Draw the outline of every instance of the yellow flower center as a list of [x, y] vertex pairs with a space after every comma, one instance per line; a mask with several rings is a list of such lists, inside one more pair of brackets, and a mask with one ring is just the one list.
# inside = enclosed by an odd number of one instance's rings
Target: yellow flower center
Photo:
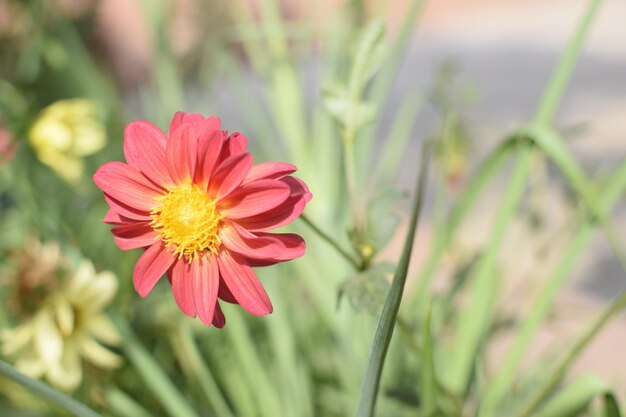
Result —
[[159, 234], [159, 238], [166, 244], [166, 248], [170, 250], [180, 258], [187, 255], [189, 263], [199, 254], [206, 250], [216, 253], [221, 243], [218, 232], [221, 216], [214, 201], [210, 199], [206, 192], [196, 185], [190, 184], [185, 184], [172, 187], [167, 194], [159, 198], [159, 204], [151, 212], [152, 220], [150, 224], [155, 231]]

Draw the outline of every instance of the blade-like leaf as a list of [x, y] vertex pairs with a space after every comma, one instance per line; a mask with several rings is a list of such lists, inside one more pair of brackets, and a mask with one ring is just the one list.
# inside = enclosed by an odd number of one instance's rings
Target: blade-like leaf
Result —
[[393, 332], [405, 284], [420, 212], [426, 183], [428, 161], [430, 156], [430, 148], [427, 144], [423, 146], [420, 171], [416, 185], [414, 203], [412, 208], [409, 227], [403, 251], [389, 292], [384, 306], [374, 338], [361, 388], [361, 393], [356, 417], [372, 417], [374, 412], [381, 375], [386, 355]]
[[594, 375], [583, 375], [576, 379], [556, 394], [535, 417], [575, 417], [587, 409], [592, 399], [607, 390], [607, 386], [600, 378]]

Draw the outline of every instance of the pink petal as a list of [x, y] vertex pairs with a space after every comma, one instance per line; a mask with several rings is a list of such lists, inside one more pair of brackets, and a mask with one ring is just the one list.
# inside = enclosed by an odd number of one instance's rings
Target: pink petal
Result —
[[228, 195], [240, 185], [250, 169], [253, 163], [253, 157], [248, 153], [242, 153], [228, 158], [221, 163], [210, 180], [209, 187], [209, 193], [219, 201]]
[[205, 185], [208, 184], [212, 176], [222, 149], [224, 141], [221, 131], [215, 131], [210, 136], [200, 139], [198, 152], [202, 157], [202, 166], [196, 171], [196, 183]]
[[163, 242], [159, 241], [148, 248], [144, 254], [139, 258], [133, 272], [133, 277], [134, 287], [141, 297], [147, 296], [158, 281], [173, 263], [175, 259], [174, 255], [168, 252], [165, 248]]
[[254, 315], [263, 315], [270, 314], [273, 309], [270, 300], [255, 274], [249, 266], [245, 264], [243, 259], [239, 257], [235, 257], [227, 250], [223, 250], [217, 258], [219, 265], [220, 273], [224, 280], [228, 288], [238, 302], [245, 310]]
[[116, 243], [120, 249], [125, 250], [147, 247], [153, 245], [158, 238], [158, 235], [147, 222], [138, 222], [124, 225], [111, 229]]
[[184, 123], [180, 128], [176, 130], [170, 139], [167, 144], [166, 153], [167, 167], [172, 178], [176, 184], [181, 184], [193, 181], [197, 157], [197, 148], [198, 138], [192, 126]]
[[191, 284], [196, 311], [201, 321], [208, 326], [212, 323], [216, 306], [219, 283], [219, 272], [218, 265], [213, 255], [206, 255], [192, 261], [191, 266]]
[[138, 169], [148, 178], [156, 184], [163, 186], [173, 182], [167, 171], [166, 164], [165, 151], [167, 140], [164, 134], [155, 126], [147, 122], [141, 121], [137, 121], [127, 125], [124, 132], [124, 154], [128, 163]]
[[294, 173], [297, 169], [294, 165], [280, 162], [265, 162], [253, 166], [242, 184], [246, 184], [261, 179], [279, 179], [287, 175]]
[[224, 226], [220, 232], [220, 237], [226, 248], [248, 258], [273, 261], [288, 261], [303, 256], [305, 252], [306, 246], [304, 241], [299, 235], [293, 234], [280, 234], [260, 233], [256, 236], [237, 226]]
[[306, 204], [311, 198], [311, 194], [305, 184], [300, 180], [294, 177], [288, 176], [279, 180], [289, 184], [291, 191], [291, 195], [283, 204], [268, 212], [250, 217], [236, 220], [238, 224], [251, 232], [265, 231], [281, 227], [295, 220], [302, 212]]
[[177, 304], [183, 313], [189, 316], [196, 317], [196, 310], [194, 302], [192, 284], [192, 276], [189, 263], [181, 258], [176, 261], [172, 269], [171, 277], [172, 289], [174, 298]]
[[105, 215], [105, 216], [102, 220], [103, 223], [105, 223], [113, 225], [119, 225], [124, 224], [128, 222], [128, 220], [126, 220], [115, 211], [114, 209], [110, 208]]
[[149, 212], [155, 205], [155, 198], [160, 196], [163, 192], [156, 188], [135, 168], [121, 162], [109, 162], [100, 167], [94, 175], [93, 179], [96, 184], [102, 191], [116, 200], [136, 210]]
[[226, 320], [224, 315], [219, 304], [220, 303], [216, 301], [215, 307], [215, 311], [212, 323], [215, 327], [219, 328], [223, 328], [226, 323]]
[[220, 211], [226, 218], [235, 219], [249, 217], [264, 213], [277, 207], [288, 199], [290, 195], [290, 188], [286, 183], [276, 180], [260, 180], [244, 185], [238, 188], [219, 204]]
[[235, 132], [228, 137], [227, 144], [230, 155], [235, 155], [246, 151], [247, 143], [247, 138], [242, 134], [238, 132]]
[[111, 208], [111, 209], [118, 213], [119, 217], [123, 219], [124, 218], [130, 219], [133, 221], [151, 221], [150, 212], [143, 210], [138, 210], [127, 205], [119, 201], [104, 193], [104, 198]]
[[204, 120], [204, 118], [202, 115], [193, 113], [187, 113], [179, 111], [175, 113], [171, 122], [169, 132], [169, 136], [172, 137], [181, 125], [185, 124], [194, 125]]

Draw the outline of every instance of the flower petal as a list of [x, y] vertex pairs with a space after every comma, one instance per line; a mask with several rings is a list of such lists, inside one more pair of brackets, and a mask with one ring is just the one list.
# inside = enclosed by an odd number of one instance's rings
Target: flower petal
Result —
[[144, 175], [140, 173], [137, 169], [121, 162], [109, 162], [100, 167], [95, 174], [93, 178], [95, 183], [106, 194], [118, 201], [131, 208], [136, 210], [149, 212], [155, 205], [155, 198], [162, 194], [162, 191], [158, 189], [148, 181]]
[[191, 283], [196, 311], [200, 319], [205, 325], [210, 326], [213, 320], [216, 306], [219, 283], [219, 272], [218, 265], [213, 255], [207, 255], [199, 258], [191, 262]]
[[148, 179], [161, 186], [172, 184], [172, 180], [167, 170], [165, 152], [167, 141], [165, 134], [155, 126], [145, 121], [137, 121], [127, 125], [124, 132], [124, 154], [127, 162], [142, 172]]
[[133, 222], [138, 221], [147, 222], [151, 221], [150, 212], [145, 210], [140, 210], [129, 206], [118, 200], [104, 193], [105, 201], [110, 205], [111, 209], [117, 212], [121, 218], [126, 218], [132, 220]]
[[196, 173], [196, 183], [206, 186], [210, 180], [212, 176], [218, 161], [224, 141], [222, 133], [218, 130], [206, 137], [202, 137], [199, 142], [198, 147], [199, 147], [198, 152], [199, 156], [202, 156], [202, 165], [198, 169]]
[[112, 231], [116, 243], [120, 249], [125, 250], [133, 249], [151, 246], [158, 239], [158, 235], [147, 222], [138, 222], [136, 223], [132, 223], [113, 228]]
[[223, 250], [217, 258], [221, 275], [228, 288], [236, 300], [245, 310], [254, 315], [263, 315], [270, 314], [273, 310], [271, 302], [264, 289], [253, 271], [245, 262], [242, 258], [233, 256], [228, 250]]
[[223, 227], [220, 233], [220, 238], [227, 249], [249, 258], [255, 259], [275, 261], [288, 261], [303, 256], [305, 252], [306, 246], [304, 241], [298, 234], [282, 234], [260, 233], [255, 235], [236, 225]]
[[194, 127], [188, 124], [183, 124], [180, 128], [176, 130], [167, 143], [166, 154], [167, 167], [172, 178], [176, 184], [181, 184], [192, 181], [194, 176], [197, 158], [197, 149], [198, 139]]
[[205, 119], [202, 115], [194, 113], [176, 112], [170, 125], [169, 133], [171, 137], [180, 126], [184, 124], [188, 124], [195, 127], [200, 135], [203, 135], [203, 132], [209, 129], [220, 129], [221, 122], [219, 118], [212, 116]]
[[159, 241], [148, 248], [144, 254], [139, 258], [133, 272], [133, 277], [134, 287], [141, 297], [147, 296], [153, 288], [157, 282], [174, 262], [175, 258], [172, 254], [167, 251], [163, 243]]
[[178, 259], [174, 265], [172, 272], [172, 279], [171, 279], [173, 295], [177, 304], [183, 313], [194, 318], [196, 315], [196, 310], [194, 302], [192, 286], [192, 278], [188, 263], [183, 259]]
[[118, 368], [122, 363], [122, 358], [118, 355], [112, 352], [90, 337], [84, 336], [79, 339], [79, 348], [83, 356], [86, 360], [99, 367], [107, 369]]
[[218, 292], [218, 298], [232, 304], [238, 304], [237, 301], [228, 288], [223, 278], [220, 275], [220, 282]]
[[75, 345], [71, 343], [66, 343], [63, 350], [63, 354], [60, 359], [50, 366], [46, 375], [51, 384], [67, 391], [72, 391], [78, 387], [82, 378], [82, 368], [80, 356]]
[[238, 188], [219, 204], [220, 211], [227, 219], [236, 219], [254, 216], [271, 210], [279, 206], [289, 198], [290, 194], [290, 188], [286, 183], [276, 180], [260, 180], [244, 185]]
[[311, 198], [311, 194], [305, 184], [300, 180], [294, 177], [288, 176], [279, 180], [288, 184], [291, 190], [291, 195], [284, 203], [269, 212], [237, 220], [238, 224], [251, 232], [265, 231], [281, 227], [295, 220], [302, 212], [306, 204]]
[[214, 175], [210, 180], [209, 187], [209, 193], [218, 201], [226, 197], [240, 185], [250, 169], [253, 163], [253, 157], [248, 153], [241, 153], [228, 158], [221, 163], [217, 169]]
[[242, 134], [238, 132], [235, 132], [228, 137], [227, 143], [229, 155], [235, 155], [246, 151], [247, 143], [247, 138]]
[[226, 320], [218, 301], [216, 301], [215, 308], [215, 310], [212, 322], [213, 325], [218, 328], [223, 328], [226, 322]]
[[250, 170], [243, 183], [245, 184], [262, 179], [279, 179], [287, 175], [294, 173], [297, 169], [295, 165], [281, 162], [264, 162], [266, 163], [255, 164]]

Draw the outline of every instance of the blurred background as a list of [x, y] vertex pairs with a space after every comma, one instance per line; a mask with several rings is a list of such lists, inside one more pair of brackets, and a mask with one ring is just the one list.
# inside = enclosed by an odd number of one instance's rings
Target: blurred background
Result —
[[[383, 153], [389, 137], [404, 133], [407, 146], [384, 176], [402, 193], [412, 188], [421, 143], [427, 138], [448, 137], [450, 146], [438, 151], [436, 184], [445, 189], [444, 201], [452, 201], [465, 186], [470, 172], [508, 133], [531, 118], [554, 67], [588, 2], [581, 0], [491, 0], [375, 1], [304, 0], [279, 2], [187, 0], [0, 0], [0, 163], [13, 171], [1, 171], [2, 272], [8, 277], [13, 269], [14, 252], [33, 234], [42, 240], [60, 240], [73, 254], [91, 258], [98, 269], [110, 269], [121, 279], [117, 308], [145, 328], [139, 332], [144, 341], [152, 341], [158, 332], [148, 328], [151, 304], [130, 308], [136, 297], [129, 285], [135, 253], [122, 253], [114, 246], [107, 227], [99, 223], [105, 212], [104, 202], [89, 178], [99, 165], [111, 159], [122, 160], [122, 127], [131, 120], [146, 119], [165, 129], [175, 110], [220, 116], [225, 128], [247, 134], [256, 159], [295, 161], [315, 196], [307, 211], [329, 230], [349, 228], [344, 189], [335, 179], [341, 177], [333, 140], [338, 136], [329, 116], [320, 115], [331, 84], [344, 76], [358, 30], [377, 17], [386, 22], [385, 39], [401, 38], [409, 16], [415, 18], [384, 91], [371, 129], [373, 156]], [[556, 124], [586, 172], [601, 177], [622, 163], [626, 151], [626, 1], [605, 0], [556, 118]], [[517, 317], [526, 313], [528, 297], [538, 286], [536, 278], [553, 266], [555, 255], [567, 242], [561, 227], [576, 207], [553, 167], [540, 165], [529, 181], [536, 185], [502, 245], [500, 264], [505, 288], [498, 306], [504, 316]], [[603, 305], [626, 288], [626, 280], [602, 236], [596, 234], [580, 258], [526, 359], [529, 363], [554, 348], [554, 343], [570, 339]], [[103, 132], [85, 127], [102, 145], [45, 156], [34, 128], [51, 104], [74, 98], [88, 99], [95, 109], [87, 111], [101, 123]], [[451, 270], [479, 253], [485, 242], [505, 183], [497, 178], [472, 210], [435, 280], [433, 293], [446, 291]], [[575, 373], [595, 372], [615, 386], [620, 397], [626, 397], [626, 364], [619, 360], [626, 340], [626, 321], [621, 317], [606, 328], [576, 364]], [[337, 292], [350, 270], [322, 249], [312, 249], [312, 261], [295, 265], [294, 270], [311, 269], [314, 260], [331, 258], [330, 266], [319, 274], [330, 283], [315, 296], [326, 299], [320, 322], [297, 315], [289, 318], [291, 331], [303, 319], [306, 330], [324, 328], [333, 317]], [[291, 359], [298, 364], [296, 379], [335, 387], [330, 365], [309, 349], [300, 357], [299, 345], [312, 340], [297, 329]], [[429, 253], [441, 214], [432, 191], [420, 228], [408, 288], [418, 287], [418, 273]], [[328, 345], [341, 344], [343, 353], [355, 352], [352, 392], [357, 389], [361, 362], [366, 357], [373, 318], [357, 318], [360, 337], [337, 343], [334, 332], [326, 332]], [[332, 391], [310, 388], [317, 415], [343, 415], [353, 402]], [[408, 206], [406, 196], [395, 201], [399, 227], [376, 259], [396, 262], [399, 256]], [[505, 330], [489, 346], [489, 360], [496, 367], [511, 341]], [[614, 222], [626, 231], [626, 212], [623, 206], [616, 211]], [[353, 320], [343, 309], [342, 329], [352, 329]], [[290, 296], [283, 294], [277, 308], [289, 309]], [[315, 372], [301, 376], [303, 357]], [[315, 277], [305, 278], [310, 291], [316, 291]], [[163, 346], [156, 346], [156, 356], [167, 357]], [[284, 269], [280, 280], [292, 275], [293, 269]], [[312, 237], [308, 247], [325, 244]], [[319, 406], [326, 401], [349, 405]], [[270, 337], [286, 329], [277, 325]], [[236, 385], [236, 378], [218, 385]], [[162, 309], [158, 321], [171, 312]], [[9, 313], [0, 323], [12, 323]], [[215, 347], [213, 338], [202, 346]], [[239, 410], [244, 415], [255, 415], [253, 411]], [[349, 246], [348, 236], [338, 238]]]

